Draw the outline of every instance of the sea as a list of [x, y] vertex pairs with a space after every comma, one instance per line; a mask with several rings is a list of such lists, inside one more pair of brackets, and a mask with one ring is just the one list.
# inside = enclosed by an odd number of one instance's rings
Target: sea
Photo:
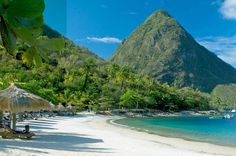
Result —
[[182, 138], [188, 140], [213, 143], [221, 145], [230, 146], [236, 147], [236, 114], [234, 114], [235, 117], [231, 119], [210, 119], [209, 116], [185, 116], [167, 117], [145, 118], [127, 118], [116, 120], [115, 123], [128, 126], [137, 130], [142, 131], [153, 134], [170, 137], [178, 138]]

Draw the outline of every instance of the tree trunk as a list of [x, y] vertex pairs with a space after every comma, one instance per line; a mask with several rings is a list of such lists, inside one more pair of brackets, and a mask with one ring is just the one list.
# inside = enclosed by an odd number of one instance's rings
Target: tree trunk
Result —
[[121, 90], [124, 90], [124, 80], [122, 80], [121, 83], [121, 88], [120, 86]]
[[139, 103], [137, 101], [136, 106], [136, 112], [139, 106]]
[[89, 77], [89, 73], [86, 73], [84, 83], [82, 87], [82, 91], [85, 92], [86, 90], [87, 85]]

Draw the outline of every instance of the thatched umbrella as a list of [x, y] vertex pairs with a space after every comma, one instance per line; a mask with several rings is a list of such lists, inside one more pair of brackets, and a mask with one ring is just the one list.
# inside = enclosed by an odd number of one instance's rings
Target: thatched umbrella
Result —
[[66, 108], [60, 103], [56, 106], [56, 111], [60, 111], [58, 112], [62, 111], [65, 111]]
[[67, 111], [74, 113], [76, 112], [76, 110], [70, 103], [66, 108]]
[[12, 124], [12, 128], [15, 129], [16, 123], [16, 113], [28, 111], [38, 111], [43, 110], [50, 109], [51, 105], [48, 101], [40, 97], [27, 92], [27, 91], [24, 90], [19, 88], [19, 86], [13, 83], [10, 87], [4, 90], [0, 91], [0, 110], [2, 111], [6, 111], [11, 112]]

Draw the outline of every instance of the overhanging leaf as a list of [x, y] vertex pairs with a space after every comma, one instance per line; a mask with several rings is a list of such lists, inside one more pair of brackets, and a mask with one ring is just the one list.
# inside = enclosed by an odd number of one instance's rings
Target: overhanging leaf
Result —
[[32, 31], [31, 31], [26, 28], [14, 28], [14, 31], [19, 38], [24, 42], [28, 44], [29, 46], [33, 46], [35, 44], [36, 40]]
[[49, 60], [49, 59], [46, 53], [45, 54], [45, 50], [40, 48], [37, 48], [37, 52], [40, 54], [41, 58], [42, 59], [46, 61], [47, 63]]
[[3, 7], [7, 6], [9, 0], [0, 0], [0, 5], [1, 3]]
[[42, 28], [43, 24], [43, 16], [42, 15], [35, 18], [31, 19], [23, 18], [18, 17], [17, 19], [18, 23], [25, 27], [32, 29], [35, 29]]
[[37, 52], [37, 48], [33, 47], [30, 47], [27, 51], [23, 53], [22, 58], [23, 63], [30, 64], [34, 64], [38, 66], [41, 66], [42, 64], [42, 60], [41, 55], [40, 57], [38, 50]]
[[65, 44], [64, 40], [61, 38], [47, 39], [43, 39], [41, 38], [37, 40], [37, 47], [41, 49], [43, 49], [49, 51], [56, 51], [60, 50], [64, 48]]
[[17, 17], [30, 18], [35, 18], [41, 16], [45, 8], [44, 0], [12, 0], [9, 4], [9, 6], [6, 11], [7, 14], [13, 16]]
[[17, 47], [16, 44], [16, 37], [15, 35], [10, 29], [5, 22], [3, 18], [0, 17], [1, 21], [0, 23], [0, 27], [1, 41], [6, 50], [9, 54], [14, 55], [14, 53]]
[[18, 17], [11, 16], [9, 15], [5, 15], [3, 16], [6, 21], [10, 24], [11, 24], [12, 27], [19, 28], [26, 28], [30, 30], [41, 29], [43, 25], [43, 17], [42, 15], [38, 17], [30, 19], [26, 18]]

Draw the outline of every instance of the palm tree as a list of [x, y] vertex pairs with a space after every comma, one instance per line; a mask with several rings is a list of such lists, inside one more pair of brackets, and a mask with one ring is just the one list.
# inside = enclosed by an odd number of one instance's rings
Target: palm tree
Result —
[[124, 90], [126, 86], [125, 87], [125, 83], [128, 79], [129, 81], [130, 76], [130, 72], [131, 72], [129, 67], [123, 66], [125, 67], [122, 67], [119, 71], [116, 76], [116, 79], [119, 83], [120, 81], [120, 89], [123, 90]]

